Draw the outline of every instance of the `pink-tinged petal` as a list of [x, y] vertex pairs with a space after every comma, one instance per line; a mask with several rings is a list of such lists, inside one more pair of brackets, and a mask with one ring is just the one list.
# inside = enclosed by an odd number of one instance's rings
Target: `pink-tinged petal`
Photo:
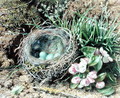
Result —
[[81, 65], [87, 65], [88, 63], [87, 59], [86, 58], [82, 58], [80, 59], [81, 63], [80, 61]]
[[96, 84], [96, 88], [101, 89], [105, 87], [105, 82], [101, 81], [103, 82], [97, 82]]
[[113, 62], [113, 59], [109, 56], [108, 58], [110, 62]]
[[74, 77], [71, 79], [71, 83], [77, 84], [78, 82], [79, 84], [81, 80], [80, 77], [76, 76], [77, 77]]
[[109, 63], [109, 61], [108, 57], [103, 57], [103, 63]]
[[78, 72], [77, 71], [74, 66], [71, 66], [68, 71], [70, 74], [74, 75]]
[[80, 83], [80, 85], [87, 86], [91, 85], [90, 84], [90, 81], [86, 78], [84, 79], [82, 79]]
[[78, 72], [83, 73], [86, 71], [87, 65], [87, 61], [82, 58], [80, 64], [79, 62], [78, 66], [75, 67]]
[[73, 67], [75, 67], [79, 65], [79, 63], [76, 63], [72, 64]]
[[80, 84], [79, 83], [78, 88], [83, 88], [84, 86]]
[[78, 72], [83, 73], [86, 71], [86, 67], [81, 67], [83, 68], [80, 68]]
[[77, 72], [75, 73], [79, 72], [79, 68], [80, 64], [78, 63], [74, 63], [74, 65], [73, 63], [71, 67], [73, 67], [73, 69]]
[[88, 77], [86, 78], [88, 79], [90, 83], [94, 83], [96, 81], [92, 78]]
[[81, 62], [78, 67], [77, 65], [75, 68], [77, 72], [84, 73], [86, 70], [87, 66], [85, 65], [81, 65]]
[[92, 71], [88, 73], [87, 77], [89, 77], [93, 79], [96, 79], [97, 77], [97, 72], [96, 71]]
[[102, 46], [99, 50], [101, 54], [102, 54], [104, 50]]
[[102, 46], [100, 49], [100, 54], [101, 52], [102, 56], [107, 56], [105, 57], [109, 56], [107, 52], [107, 51], [104, 50]]
[[82, 60], [82, 59], [86, 61], [87, 65], [90, 61], [90, 59], [88, 58], [81, 58], [81, 62]]

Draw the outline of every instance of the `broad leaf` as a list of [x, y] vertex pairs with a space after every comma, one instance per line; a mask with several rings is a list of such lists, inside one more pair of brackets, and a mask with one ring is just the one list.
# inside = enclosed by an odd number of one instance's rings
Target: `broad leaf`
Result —
[[90, 62], [89, 66], [94, 66], [100, 62], [101, 61], [101, 57], [99, 56], [93, 56], [90, 60]]
[[86, 91], [87, 89], [87, 91], [92, 89], [92, 88], [91, 84], [90, 86], [86, 86], [85, 89]]
[[88, 46], [86, 46], [82, 48], [81, 51], [83, 52], [84, 56], [88, 57], [89, 58], [90, 58], [94, 55], [96, 48]]
[[78, 74], [73, 75], [73, 77], [78, 77], [76, 76], [80, 77], [80, 76], [79, 72]]
[[101, 69], [103, 65], [103, 63], [101, 59], [101, 58], [99, 58], [99, 61], [94, 67], [96, 71], [102, 70]]
[[108, 96], [114, 93], [115, 91], [115, 89], [114, 88], [109, 86], [110, 87], [106, 87], [102, 89], [97, 89], [98, 92], [106, 96]]
[[98, 82], [103, 81], [105, 78], [107, 74], [108, 73], [101, 73], [101, 74], [97, 76], [99, 77], [95, 80]]

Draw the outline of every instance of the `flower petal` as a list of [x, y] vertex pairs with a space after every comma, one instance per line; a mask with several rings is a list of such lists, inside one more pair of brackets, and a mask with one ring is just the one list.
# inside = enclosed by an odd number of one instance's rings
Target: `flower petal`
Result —
[[107, 52], [107, 51], [104, 50], [102, 46], [100, 49], [100, 54], [101, 52], [102, 56], [107, 56], [105, 57], [109, 56]]
[[105, 82], [103, 81], [101, 82], [97, 82], [96, 84], [96, 88], [101, 89], [105, 87]]
[[109, 61], [108, 57], [104, 56], [106, 57], [103, 57], [103, 63], [108, 63]]
[[113, 62], [113, 59], [109, 56], [108, 58], [110, 62]]
[[76, 76], [77, 77], [73, 77], [71, 80], [71, 82], [75, 84], [80, 83], [81, 80], [80, 77]]
[[97, 72], [96, 71], [92, 71], [88, 73], [87, 77], [89, 77], [93, 79], [96, 79], [97, 77]]
[[96, 81], [92, 78], [88, 77], [86, 78], [88, 79], [90, 83], [94, 83]]
[[75, 68], [77, 72], [84, 73], [86, 71], [86, 67], [88, 66], [84, 65], [78, 64], [80, 65], [75, 67]]
[[87, 65], [87, 61], [86, 60], [82, 58], [80, 63], [78, 64], [79, 65], [75, 67], [78, 72], [83, 73], [86, 71]]
[[80, 85], [87, 86], [91, 85], [90, 84], [90, 81], [86, 78], [84, 79], [82, 79], [80, 83]]
[[87, 65], [88, 63], [88, 59], [86, 58], [82, 58], [80, 59], [81, 63], [80, 61], [81, 65]]
[[82, 59], [86, 61], [87, 65], [90, 61], [90, 59], [88, 58], [82, 58], [81, 61]]
[[78, 88], [83, 88], [84, 86], [80, 84], [79, 83]]
[[77, 71], [74, 66], [71, 66], [68, 71], [70, 74], [74, 75], [78, 72]]

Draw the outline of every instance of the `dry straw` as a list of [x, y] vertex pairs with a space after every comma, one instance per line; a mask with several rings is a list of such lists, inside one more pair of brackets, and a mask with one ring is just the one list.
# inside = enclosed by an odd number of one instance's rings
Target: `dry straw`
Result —
[[[21, 65], [22, 64], [25, 68], [33, 77], [38, 79], [42, 81], [46, 80], [45, 79], [49, 80], [50, 79], [57, 78], [57, 79], [61, 77], [65, 74], [69, 67], [69, 65], [76, 56], [77, 45], [76, 43], [74, 34], [73, 34], [68, 30], [61, 28], [45, 28], [40, 30], [34, 30], [36, 31], [32, 32], [25, 38], [23, 40], [21, 43], [19, 53], [20, 60], [19, 60]], [[59, 57], [61, 58], [49, 60], [41, 60], [38, 58], [36, 58], [30, 54], [31, 48], [32, 43], [37, 39], [45, 35], [56, 36], [60, 38], [61, 38], [62, 42], [64, 45], [64, 50], [65, 52]]]

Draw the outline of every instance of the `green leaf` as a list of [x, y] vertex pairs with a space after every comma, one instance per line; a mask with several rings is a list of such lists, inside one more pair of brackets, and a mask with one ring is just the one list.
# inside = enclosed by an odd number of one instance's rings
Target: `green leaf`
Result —
[[92, 88], [91, 84], [90, 86], [86, 86], [85, 89], [86, 90], [91, 90]]
[[90, 61], [89, 67], [90, 66], [94, 66], [100, 62], [101, 58], [100, 56], [93, 56]]
[[79, 77], [82, 78], [85, 76], [83, 73], [79, 73]]
[[13, 88], [11, 92], [13, 93], [11, 94], [17, 95], [21, 93], [23, 91], [24, 87], [22, 86], [17, 86]]
[[71, 83], [70, 86], [71, 90], [72, 89], [78, 88], [76, 87], [80, 84], [75, 84]]
[[107, 77], [109, 78], [109, 82], [112, 84], [116, 84], [117, 82], [116, 77], [111, 73], [107, 73]]
[[89, 58], [90, 58], [94, 55], [96, 48], [88, 46], [86, 46], [82, 48], [81, 51], [83, 52], [84, 56], [88, 57]]
[[99, 62], [94, 66], [95, 70], [98, 71], [102, 68], [103, 64], [102, 60], [100, 59], [102, 58], [99, 58]]
[[98, 82], [103, 81], [105, 78], [107, 74], [108, 73], [101, 73], [101, 74], [97, 76], [99, 77], [95, 80]]
[[76, 74], [72, 77], [78, 77], [76, 76], [80, 77], [80, 74]]
[[115, 91], [115, 89], [114, 88], [109, 86], [110, 87], [106, 87], [102, 89], [97, 89], [98, 92], [106, 96], [112, 95]]

